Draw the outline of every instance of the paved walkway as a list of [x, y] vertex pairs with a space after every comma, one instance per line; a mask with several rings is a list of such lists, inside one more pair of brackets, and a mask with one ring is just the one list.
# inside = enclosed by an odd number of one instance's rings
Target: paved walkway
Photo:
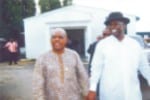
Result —
[[8, 64], [4, 63], [0, 64], [0, 100], [32, 100], [32, 91], [31, 87], [32, 88], [31, 84], [32, 78], [32, 71], [34, 62], [30, 62], [26, 63], [22, 62], [17, 65], [8, 66]]
[[[34, 61], [30, 62], [21, 62], [17, 65], [14, 65], [10, 66], [6, 63], [0, 63], [0, 100], [33, 100], [32, 97], [32, 74], [34, 65]], [[141, 78], [140, 77], [142, 84], [143, 100], [150, 100], [150, 87], [149, 89], [145, 81]]]

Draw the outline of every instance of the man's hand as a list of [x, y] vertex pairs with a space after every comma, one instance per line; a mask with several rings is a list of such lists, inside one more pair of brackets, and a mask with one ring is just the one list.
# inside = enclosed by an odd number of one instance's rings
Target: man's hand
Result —
[[94, 91], [89, 91], [87, 98], [87, 100], [96, 100], [96, 92]]

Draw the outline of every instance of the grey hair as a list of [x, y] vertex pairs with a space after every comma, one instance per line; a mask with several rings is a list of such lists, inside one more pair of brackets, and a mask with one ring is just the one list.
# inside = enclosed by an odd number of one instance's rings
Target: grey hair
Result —
[[55, 28], [51, 30], [51, 36], [54, 36], [57, 32], [61, 33], [62, 36], [67, 36], [67, 32], [62, 28]]

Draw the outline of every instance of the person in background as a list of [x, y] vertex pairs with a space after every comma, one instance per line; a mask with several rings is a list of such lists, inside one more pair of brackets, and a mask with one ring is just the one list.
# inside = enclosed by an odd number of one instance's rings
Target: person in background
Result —
[[33, 92], [34, 100], [85, 100], [88, 92], [88, 75], [79, 56], [77, 52], [70, 49], [66, 48], [67, 40], [67, 34], [65, 30], [61, 28], [56, 28], [52, 30], [51, 34], [51, 38], [52, 50], [49, 51], [39, 57], [36, 62], [33, 75]]
[[90, 54], [89, 66], [88, 69], [89, 75], [90, 77], [90, 72], [92, 59], [94, 54], [97, 43], [101, 40], [111, 35], [111, 30], [110, 32], [109, 26], [106, 26], [102, 33], [102, 36], [98, 36], [97, 39], [97, 41], [96, 41], [90, 45], [87, 52]]
[[9, 58], [9, 65], [12, 65], [13, 61], [15, 65], [16, 63], [17, 65], [18, 53], [18, 45], [17, 41], [12, 38], [5, 44], [4, 48], [7, 48], [9, 55], [8, 53], [9, 57], [8, 60]]
[[97, 36], [97, 40], [91, 44], [90, 45], [87, 51], [90, 55], [89, 63], [88, 66], [89, 64], [88, 69], [88, 73], [90, 77], [90, 72], [92, 59], [94, 54], [95, 48], [97, 44], [103, 37], [101, 36]]
[[[89, 67], [88, 67], [89, 76], [90, 76], [91, 72], [90, 72], [92, 66], [91, 66], [92, 58], [93, 58], [94, 52], [95, 51], [96, 45], [98, 43], [98, 41], [103, 39], [111, 35], [111, 32], [109, 28], [109, 26], [106, 26], [105, 29], [103, 30], [103, 32], [102, 32], [102, 36], [98, 37], [97, 41], [93, 43], [92, 45], [90, 45], [90, 48], [88, 50], [93, 49], [93, 50], [91, 50], [90, 61], [89, 61]], [[99, 84], [97, 85], [97, 91], [96, 91], [97, 98], [99, 97]], [[89, 51], [88, 52], [90, 54], [90, 52]], [[93, 51], [93, 52], [92, 52]]]
[[128, 18], [124, 17], [122, 13], [120, 12], [113, 12], [111, 13], [110, 13], [105, 22], [105, 25], [109, 25], [112, 35], [102, 40], [97, 45], [94, 56], [92, 62], [89, 93], [87, 97], [87, 100], [95, 100], [96, 98], [96, 90], [98, 82], [99, 84], [99, 100], [142, 100], [142, 97], [140, 89], [140, 85], [138, 77], [139, 71], [147, 81], [150, 86], [150, 69], [146, 55], [144, 55], [143, 50], [143, 49], [136, 40], [130, 37], [125, 35], [125, 32], [127, 25], [130, 21]]

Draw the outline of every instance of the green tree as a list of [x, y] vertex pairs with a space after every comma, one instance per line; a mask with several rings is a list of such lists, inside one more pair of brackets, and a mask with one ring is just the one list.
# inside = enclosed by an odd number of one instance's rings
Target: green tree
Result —
[[35, 13], [35, 7], [34, 0], [22, 0], [23, 13], [22, 11], [23, 15], [23, 18], [29, 17], [34, 15]]
[[[17, 38], [17, 37], [19, 33], [24, 31], [23, 28], [23, 18], [30, 17], [28, 16], [33, 16], [35, 13], [35, 9], [34, 0], [0, 0], [0, 31], [1, 29], [0, 33], [0, 37], [4, 37], [7, 38], [11, 37], [15, 37]], [[39, 5], [40, 3], [42, 12], [48, 11], [62, 7], [61, 6], [60, 1], [58, 0], [40, 0]], [[64, 5], [65, 6], [70, 5], [72, 1], [73, 0], [65, 0], [63, 1]]]
[[60, 8], [61, 6], [60, 1], [58, 0], [50, 0], [50, 4], [51, 10], [54, 9]]
[[63, 6], [67, 6], [72, 4], [72, 0], [63, 0]]
[[50, 6], [50, 0], [40, 0], [39, 5], [40, 3], [41, 8], [41, 12], [49, 11], [51, 9]]
[[61, 6], [60, 1], [58, 0], [40, 0], [39, 5], [40, 3], [41, 9], [41, 11], [44, 12], [48, 11], [62, 7]]
[[2, 4], [2, 0], [0, 0], [0, 28], [1, 32], [0, 33], [0, 37], [4, 36], [3, 35], [2, 32], [3, 26], [2, 13], [2, 8], [1, 10]]
[[18, 38], [19, 33], [22, 32], [23, 32], [23, 18], [31, 16], [35, 15], [34, 14], [35, 9], [34, 8], [34, 4], [33, 0], [1, 0], [0, 5], [1, 3], [0, 10], [1, 8], [1, 12], [0, 16], [2, 17], [0, 17], [2, 22], [0, 24], [0, 30], [1, 28], [0, 36], [2, 36], [6, 38], [12, 37], [17, 38]]
[[[10, 37], [14, 36], [14, 31], [17, 31], [17, 28], [20, 29], [21, 27], [20, 22], [21, 18], [19, 17], [21, 14], [21, 7], [20, 2], [18, 2], [15, 0], [3, 0], [2, 5], [2, 16], [3, 22], [2, 24], [3, 30], [2, 32], [6, 33], [2, 35], [9, 37]], [[21, 30], [18, 30], [19, 31]]]

